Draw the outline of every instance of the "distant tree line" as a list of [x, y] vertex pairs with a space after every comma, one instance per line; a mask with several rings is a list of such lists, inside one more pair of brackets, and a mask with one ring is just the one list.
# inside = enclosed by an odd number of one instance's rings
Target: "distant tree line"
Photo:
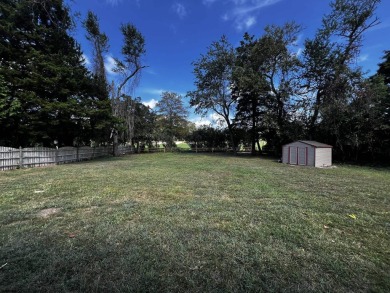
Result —
[[280, 155], [282, 145], [291, 141], [302, 139], [316, 140], [333, 145], [336, 158], [344, 160], [390, 160], [390, 75], [390, 52], [386, 51], [377, 73], [368, 78], [357, 63], [364, 33], [379, 23], [374, 13], [380, 0], [335, 0], [330, 3], [331, 12], [323, 17], [321, 26], [312, 39], [305, 40], [303, 50], [298, 52], [296, 44], [298, 37], [302, 30], [301, 26], [293, 22], [287, 23], [281, 26], [266, 26], [263, 35], [257, 37], [245, 34], [239, 46], [235, 49], [224, 36], [209, 46], [206, 53], [193, 63], [196, 90], [188, 92], [191, 104], [200, 115], [213, 111], [224, 119], [231, 138], [231, 144], [235, 149], [240, 144], [251, 145], [253, 154], [256, 154], [256, 145], [260, 139], [267, 141], [267, 150]]

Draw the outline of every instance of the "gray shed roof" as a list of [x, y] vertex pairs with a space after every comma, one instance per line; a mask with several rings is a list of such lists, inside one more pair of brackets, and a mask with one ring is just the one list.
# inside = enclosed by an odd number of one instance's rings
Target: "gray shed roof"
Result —
[[299, 140], [299, 142], [309, 145], [320, 148], [332, 148], [332, 146], [327, 144], [322, 143], [315, 141]]

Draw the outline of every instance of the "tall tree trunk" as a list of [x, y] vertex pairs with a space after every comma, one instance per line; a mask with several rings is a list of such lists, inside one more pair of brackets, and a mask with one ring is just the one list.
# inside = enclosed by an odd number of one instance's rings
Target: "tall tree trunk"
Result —
[[229, 133], [230, 134], [230, 138], [232, 146], [232, 148], [234, 155], [237, 155], [237, 151], [235, 142], [233, 130], [233, 125], [229, 122], [231, 121], [227, 121]]
[[113, 156], [119, 156], [119, 152], [118, 147], [119, 147], [118, 138], [118, 133], [115, 129], [113, 132]]
[[314, 111], [312, 117], [310, 118], [308, 130], [309, 139], [312, 140], [314, 139], [314, 134], [316, 126], [315, 124], [317, 120], [319, 114], [319, 110], [321, 103], [322, 94], [321, 91], [318, 91], [316, 96], [316, 100], [314, 106]]
[[256, 101], [253, 97], [252, 104], [252, 120], [251, 139], [251, 155], [254, 156], [256, 155], [256, 148], [257, 130], [256, 132], [257, 126], [256, 128], [257, 105]]

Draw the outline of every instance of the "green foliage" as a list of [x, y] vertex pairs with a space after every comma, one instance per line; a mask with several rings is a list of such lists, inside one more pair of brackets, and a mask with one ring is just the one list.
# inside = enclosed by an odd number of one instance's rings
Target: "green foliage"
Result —
[[145, 41], [143, 36], [134, 25], [130, 24], [123, 24], [121, 27], [121, 31], [124, 37], [124, 44], [122, 48], [122, 53], [127, 63], [135, 63], [146, 53], [145, 46]]
[[134, 25], [129, 23], [121, 25], [121, 30], [124, 40], [122, 47], [122, 55], [123, 59], [115, 58], [115, 66], [114, 71], [118, 73], [122, 76], [122, 80], [118, 84], [112, 83], [111, 88], [111, 103], [113, 114], [115, 118], [115, 122], [112, 129], [114, 148], [114, 155], [117, 155], [118, 138], [121, 137], [124, 142], [132, 142], [134, 137], [135, 125], [134, 109], [135, 103], [125, 92], [125, 87], [131, 90], [138, 84], [140, 76], [141, 70], [147, 66], [142, 66], [142, 56], [146, 53], [145, 46], [145, 42], [143, 36]]
[[[104, 56], [103, 54], [108, 52], [109, 45], [108, 42], [109, 40], [106, 34], [101, 32], [97, 16], [93, 12], [89, 11], [87, 17], [83, 24], [87, 32], [86, 39], [90, 41], [93, 46], [93, 71], [96, 76], [101, 79], [106, 88], [108, 87], [107, 83], [105, 70], [104, 63]], [[108, 91], [105, 95], [108, 96]]]
[[375, 87], [376, 91], [379, 95], [377, 102], [372, 108], [374, 108], [377, 114], [374, 121], [376, 136], [376, 143], [380, 145], [378, 152], [382, 154], [382, 156], [390, 160], [389, 155], [390, 157], [390, 51], [385, 51], [384, 60], [383, 62], [379, 64], [379, 68], [377, 74], [371, 79]]
[[20, 103], [18, 100], [14, 99], [11, 98], [9, 89], [3, 77], [3, 76], [0, 75], [0, 121], [5, 124], [12, 116], [16, 115], [21, 107]]
[[161, 135], [160, 139], [166, 142], [168, 148], [174, 146], [175, 137], [177, 139], [184, 138], [187, 134], [186, 132], [188, 123], [186, 119], [188, 115], [188, 111], [186, 109], [183, 104], [182, 97], [176, 93], [170, 92], [163, 92], [160, 100], [156, 106], [156, 111], [158, 115], [157, 122], [160, 127]]
[[[328, 136], [328, 142], [340, 148], [341, 137], [338, 131], [342, 124], [350, 96], [354, 95], [354, 84], [359, 83], [363, 77], [360, 69], [353, 66], [361, 45], [361, 41], [365, 31], [379, 23], [374, 13], [379, 1], [375, 0], [361, 0], [357, 1], [345, 0], [336, 0], [331, 2], [331, 12], [323, 17], [322, 26], [318, 31], [314, 39], [306, 41], [304, 56], [304, 63], [305, 69], [303, 77], [306, 78], [306, 85], [310, 90], [306, 104], [310, 105], [311, 114], [308, 123], [308, 134], [313, 137]], [[327, 131], [326, 135], [323, 130]]]
[[208, 48], [206, 54], [201, 56], [198, 60], [192, 63], [194, 67], [195, 82], [196, 90], [188, 92], [187, 95], [190, 99], [190, 105], [194, 107], [196, 112], [200, 114], [207, 114], [210, 110], [221, 116], [226, 124], [230, 134], [231, 144], [235, 150], [234, 131], [234, 126], [231, 120], [234, 111], [235, 101], [232, 95], [231, 89], [232, 83], [232, 75], [235, 62], [235, 52], [233, 47], [229, 42], [226, 36], [222, 36], [220, 40], [211, 44]]
[[90, 119], [95, 113], [108, 108], [106, 103], [102, 107], [96, 102], [93, 90], [93, 80], [82, 62], [82, 54], [79, 46], [69, 33], [73, 26], [68, 8], [59, 0], [48, 0], [46, 1], [1, 1], [0, 6], [2, 13], [0, 19], [0, 42], [1, 62], [0, 73], [4, 78], [9, 91], [8, 100], [1, 105], [6, 104], [6, 115], [2, 115], [1, 132], [0, 141], [4, 144], [11, 146], [26, 146], [38, 144], [49, 146], [56, 140], [62, 145], [68, 145], [88, 143], [92, 136], [93, 126]]
[[141, 142], [150, 146], [152, 145], [152, 141], [156, 140], [155, 138], [156, 118], [156, 114], [147, 106], [141, 103], [140, 98], [135, 100], [134, 118], [135, 116], [134, 127], [134, 136], [133, 141]]
[[379, 66], [377, 74], [378, 74], [384, 77], [384, 81], [390, 88], [390, 50], [384, 51], [383, 62], [380, 63]]
[[118, 58], [114, 58], [117, 66], [113, 70], [123, 75], [123, 81], [118, 85], [117, 92], [117, 96], [119, 96], [124, 86], [130, 81], [132, 81], [133, 85], [136, 85], [139, 75], [141, 69], [146, 67], [141, 65], [142, 58], [146, 52], [145, 45], [145, 41], [143, 36], [133, 24], [129, 23], [126, 24], [122, 24], [121, 29], [120, 27], [123, 37], [123, 43], [121, 53], [122, 51], [123, 60]]
[[298, 85], [300, 64], [298, 59], [291, 49], [301, 30], [300, 26], [294, 23], [287, 23], [282, 26], [266, 26], [264, 35], [257, 39], [245, 33], [241, 46], [237, 48], [237, 60], [233, 77], [235, 87], [234, 92], [238, 101], [237, 106], [236, 120], [240, 127], [250, 133], [253, 154], [255, 154], [255, 144], [259, 141], [260, 136], [268, 141], [270, 145], [279, 148], [286, 140], [284, 129], [290, 120], [291, 115], [290, 98], [298, 93]]
[[227, 134], [224, 130], [216, 128], [209, 126], [202, 126], [193, 131], [188, 135], [186, 139], [190, 144], [192, 148], [198, 147], [201, 148], [226, 148], [228, 139], [229, 139]]
[[93, 52], [92, 67], [93, 65], [93, 77], [92, 81], [93, 85], [93, 94], [96, 98], [95, 101], [97, 111], [95, 113], [91, 113], [91, 125], [93, 130], [92, 137], [97, 143], [102, 142], [106, 142], [109, 140], [109, 136], [114, 120], [112, 113], [111, 105], [109, 97], [109, 90], [104, 61], [104, 54], [108, 52], [109, 45], [108, 43], [109, 39], [105, 33], [101, 32], [97, 16], [93, 12], [89, 11], [86, 19], [83, 23], [87, 33], [86, 38], [92, 44]]

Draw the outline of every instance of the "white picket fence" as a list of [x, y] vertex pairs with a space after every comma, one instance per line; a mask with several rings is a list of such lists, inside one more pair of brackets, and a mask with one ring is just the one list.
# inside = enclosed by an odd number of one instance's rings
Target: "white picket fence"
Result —
[[[102, 147], [64, 147], [57, 149], [40, 147], [28, 148], [18, 148], [20, 149], [0, 146], [0, 170], [10, 170], [19, 168], [43, 166], [55, 164], [60, 164], [92, 159], [111, 155], [113, 150], [112, 146]], [[134, 149], [130, 146], [119, 146], [118, 150], [120, 154], [134, 153]]]

